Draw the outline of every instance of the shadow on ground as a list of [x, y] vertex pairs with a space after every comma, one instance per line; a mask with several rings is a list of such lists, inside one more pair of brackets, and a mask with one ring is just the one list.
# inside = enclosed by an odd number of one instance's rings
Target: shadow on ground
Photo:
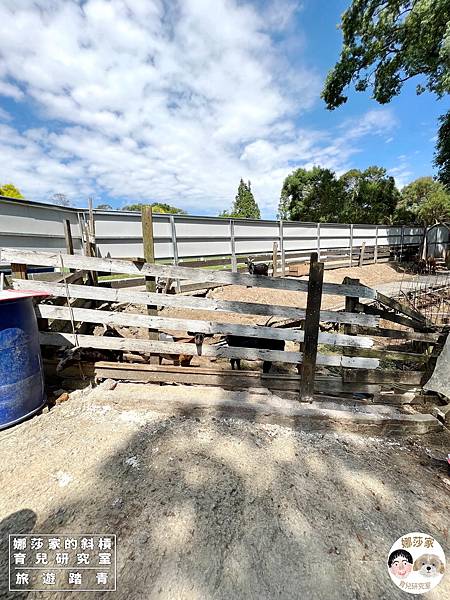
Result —
[[[38, 511], [40, 488], [30, 492], [26, 501], [34, 510], [20, 511], [2, 521], [2, 533], [17, 533], [16, 527], [41, 533], [68, 533], [83, 532], [116, 533], [118, 537], [118, 589], [114, 598], [131, 600], [160, 598], [189, 600], [280, 599], [333, 600], [360, 599], [395, 600], [406, 596], [390, 582], [386, 566], [387, 553], [396, 538], [411, 531], [422, 531], [436, 537], [446, 549], [448, 539], [448, 490], [432, 469], [422, 466], [411, 442], [336, 433], [307, 433], [273, 425], [260, 424], [222, 416], [199, 416], [196, 412], [175, 417], [151, 416], [146, 421], [144, 405], [131, 397], [128, 404], [112, 405], [104, 415], [112, 436], [130, 415], [140, 415], [134, 428], [128, 427], [119, 446], [105, 436], [99, 438], [96, 423], [101, 411], [88, 419], [85, 413], [87, 404], [80, 404], [80, 420], [67, 420], [74, 433], [66, 439], [64, 451], [88, 477], [90, 467], [94, 473], [87, 492], [79, 493], [68, 486], [66, 501], [53, 504], [50, 511]], [[48, 472], [62, 467], [58, 445], [46, 455]], [[55, 418], [70, 408], [62, 406], [38, 419], [49, 419], [47, 433], [51, 441]], [[450, 583], [449, 576], [427, 598], [448, 598]], [[75, 598], [71, 593], [38, 593], [41, 598]], [[26, 451], [24, 436], [17, 436], [16, 452]], [[97, 448], [107, 448], [106, 459], [98, 461]], [[74, 434], [82, 426], [82, 440]]]

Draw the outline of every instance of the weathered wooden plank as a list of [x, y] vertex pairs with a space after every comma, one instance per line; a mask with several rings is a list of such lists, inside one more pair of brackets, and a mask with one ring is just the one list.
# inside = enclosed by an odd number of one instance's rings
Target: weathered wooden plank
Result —
[[[296, 320], [301, 320], [305, 318], [306, 310], [287, 306], [234, 301], [226, 301], [207, 298], [199, 298], [187, 296], [182, 297], [173, 295], [155, 294], [118, 289], [114, 289], [90, 286], [69, 285], [69, 296], [75, 298], [93, 299], [114, 302], [123, 302], [146, 305], [151, 304], [187, 309], [248, 314], [267, 316], [279, 316]], [[362, 314], [348, 314], [344, 312], [330, 311], [321, 311], [320, 320], [326, 322], [349, 323], [375, 327], [379, 322], [379, 317]], [[45, 291], [53, 295], [67, 297], [65, 285], [48, 282], [13, 280], [14, 289], [27, 289], [39, 291]]]
[[[176, 383], [217, 386], [235, 389], [262, 388], [283, 391], [297, 392], [299, 388], [300, 376], [292, 374], [265, 374], [260, 371], [226, 371], [214, 369], [191, 367], [175, 367], [163, 364], [159, 366], [108, 362], [101, 361], [89, 365], [89, 373], [94, 369], [96, 378], [109, 378], [119, 380]], [[336, 377], [316, 378], [314, 386], [315, 392], [340, 393], [351, 393], [355, 391], [369, 393], [377, 393], [381, 390], [379, 385], [371, 385], [365, 386], [350, 384], [343, 384], [340, 378]], [[79, 376], [78, 369], [73, 372], [73, 376]]]
[[391, 311], [378, 309], [374, 306], [360, 303], [357, 306], [358, 310], [362, 310], [365, 314], [378, 315], [381, 319], [388, 320], [393, 322], [410, 328], [415, 330], [418, 329], [421, 331], [427, 331], [428, 327], [423, 323], [416, 320], [413, 320], [408, 317], [401, 315]]
[[[160, 354], [176, 354], [197, 355], [197, 350], [195, 344], [188, 343], [168, 342], [149, 340], [139, 340], [124, 338], [105, 337], [51, 332], [40, 332], [40, 344], [45, 345], [72, 347], [78, 343], [79, 347], [97, 348], [99, 349], [133, 351]], [[202, 356], [222, 358], [238, 358], [246, 360], [262, 360], [295, 364], [301, 363], [302, 357], [301, 353], [284, 351], [248, 348], [227, 347], [208, 345], [203, 345]], [[340, 366], [369, 369], [378, 367], [379, 363], [378, 359], [348, 357], [333, 355], [318, 355], [317, 364], [332, 366]]]
[[395, 339], [403, 339], [413, 341], [422, 341], [431, 344], [436, 344], [439, 340], [439, 334], [415, 332], [416, 331], [408, 331], [395, 329], [379, 328], [358, 326], [358, 333], [364, 335], [390, 338]]
[[421, 385], [423, 381], [427, 379], [427, 376], [425, 372], [415, 371], [395, 371], [379, 370], [375, 371], [362, 369], [356, 371], [352, 369], [343, 369], [343, 380], [344, 382], [376, 384], [394, 383], [403, 383], [411, 385]]
[[[318, 262], [318, 252], [311, 255], [309, 275], [307, 304], [304, 335], [303, 363], [301, 367], [300, 398], [306, 401], [312, 401], [314, 393], [314, 380], [317, 356], [317, 350], [319, 335], [320, 310], [321, 306], [324, 269], [323, 263]], [[318, 235], [319, 251], [320, 249], [320, 239]]]
[[376, 300], [380, 303], [386, 306], [404, 314], [414, 320], [424, 323], [428, 320], [420, 312], [415, 310], [392, 298], [388, 297], [381, 293], [377, 292]]
[[[154, 329], [165, 329], [183, 331], [190, 331], [211, 334], [231, 334], [241, 336], [291, 341], [301, 343], [304, 339], [304, 330], [274, 328], [255, 325], [246, 325], [199, 320], [186, 319], [121, 312], [115, 312], [103, 310], [93, 310], [81, 308], [71, 308], [44, 304], [36, 305], [36, 313], [38, 317], [45, 318], [71, 321], [72, 317], [76, 321], [108, 325], [140, 327]], [[369, 338], [322, 332], [319, 335], [319, 343], [335, 346], [350, 346], [358, 348], [371, 348], [374, 342]]]
[[[355, 356], [355, 355], [402, 362], [410, 361], [408, 362], [426, 363], [430, 358], [430, 356], [415, 353], [398, 351], [391, 351], [383, 349], [373, 349], [346, 347], [345, 354], [349, 356]], [[350, 343], [345, 346], [351, 346]]]
[[[206, 282], [230, 284], [252, 287], [263, 287], [283, 290], [302, 291], [307, 291], [308, 282], [283, 278], [275, 278], [222, 271], [213, 271], [169, 265], [151, 264], [140, 264], [122, 260], [81, 256], [74, 256], [63, 254], [64, 265], [68, 268], [83, 269], [115, 273], [138, 274], [148, 276], [154, 276], [169, 277], [173, 279], [185, 279], [195, 282]], [[1, 261], [8, 264], [12, 262], [48, 266], [61, 266], [60, 253], [38, 251], [13, 248], [1, 248]], [[323, 293], [344, 296], [351, 296], [375, 299], [376, 291], [362, 286], [357, 288], [340, 284], [328, 283], [323, 285]]]

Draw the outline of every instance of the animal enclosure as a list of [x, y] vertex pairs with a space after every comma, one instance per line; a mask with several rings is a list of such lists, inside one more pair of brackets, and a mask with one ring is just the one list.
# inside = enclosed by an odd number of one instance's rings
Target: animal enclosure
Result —
[[[36, 313], [39, 320], [41, 345], [45, 348], [71, 349], [79, 352], [80, 373], [125, 380], [218, 385], [225, 387], [263, 387], [296, 391], [301, 398], [316, 391], [372, 390], [377, 386], [402, 381], [412, 387], [420, 387], [433, 360], [432, 348], [437, 346], [442, 335], [442, 329], [431, 323], [417, 310], [354, 281], [347, 281], [341, 284], [323, 283], [320, 290], [312, 289], [312, 274], [308, 281], [303, 280], [209, 270], [134, 261], [1, 248], [1, 262], [13, 264], [12, 287], [49, 293], [49, 298], [36, 304]], [[137, 275], [147, 278], [163, 277], [219, 285], [235, 285], [276, 290], [281, 298], [284, 291], [308, 292], [306, 306], [292, 307], [279, 304], [218, 300], [212, 298], [107, 288], [95, 284], [97, 272]], [[220, 370], [208, 367], [181, 367], [149, 364], [151, 356], [195, 356], [199, 354], [198, 344], [187, 333], [207, 335], [201, 349], [202, 356], [215, 362], [220, 358], [285, 364], [285, 373]], [[27, 280], [26, 268], [29, 264], [60, 269], [62, 273], [58, 282]], [[245, 325], [221, 320], [219, 315], [257, 315], [279, 320], [271, 325]], [[155, 307], [181, 307], [192, 312], [192, 318], [182, 319], [159, 315]], [[345, 303], [345, 311], [321, 310], [322, 295], [340, 296]], [[406, 372], [380, 369], [380, 361], [416, 364], [417, 369]], [[139, 333], [132, 338], [123, 337], [113, 330], [121, 327], [135, 328]], [[382, 339], [398, 340], [400, 347], [392, 351], [378, 345]], [[196, 317], [196, 311], [211, 311], [217, 314], [217, 321]], [[93, 349], [99, 352], [96, 359], [83, 359], [82, 349]], [[316, 375], [316, 366], [334, 369], [333, 376]], [[181, 332], [171, 341], [158, 335], [168, 331]], [[144, 314], [126, 311], [129, 305], [145, 307]], [[411, 350], [410, 342], [421, 344], [420, 352]], [[385, 327], [390, 321], [394, 327]], [[101, 324], [102, 331], [95, 330]], [[239, 344], [231, 343], [238, 338]]]

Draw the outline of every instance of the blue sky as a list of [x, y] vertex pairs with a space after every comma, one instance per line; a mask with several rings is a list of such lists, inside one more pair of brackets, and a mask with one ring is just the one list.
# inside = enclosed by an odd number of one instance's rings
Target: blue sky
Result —
[[0, 65], [0, 182], [14, 182], [30, 200], [49, 201], [54, 193], [65, 193], [75, 206], [85, 206], [89, 196], [118, 208], [129, 202], [158, 201], [173, 203], [193, 214], [215, 215], [231, 205], [240, 178], [249, 179], [264, 217], [274, 218], [284, 177], [296, 167], [318, 165], [334, 169], [339, 174], [350, 168], [364, 168], [374, 164], [385, 167], [401, 187], [416, 177], [431, 174], [437, 117], [448, 109], [448, 98], [440, 101], [428, 94], [415, 96], [415, 80], [404, 86], [402, 95], [382, 107], [365, 94], [350, 91], [347, 105], [328, 112], [319, 96], [325, 76], [338, 57], [342, 38], [337, 25], [350, 0], [257, 1], [215, 0], [62, 0], [2, 0], [0, 7], [0, 33], [2, 41]]

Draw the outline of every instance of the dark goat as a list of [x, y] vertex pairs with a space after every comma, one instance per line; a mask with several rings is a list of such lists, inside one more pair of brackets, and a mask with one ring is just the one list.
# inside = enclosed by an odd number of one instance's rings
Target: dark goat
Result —
[[[275, 350], [279, 350], [283, 351], [285, 347], [285, 341], [265, 338], [260, 338], [231, 335], [224, 336], [228, 345], [229, 346], [247, 348]], [[231, 358], [230, 361], [232, 369], [240, 370], [241, 366], [241, 359], [237, 358]], [[263, 362], [263, 373], [269, 373], [273, 362], [265, 360]]]
[[428, 273], [432, 274], [436, 274], [436, 260], [435, 258], [430, 256], [431, 257], [428, 257], [426, 262], [427, 266], [427, 269]]
[[[205, 337], [211, 337], [213, 334], [208, 334], [196, 332], [188, 332], [189, 338], [181, 337], [175, 337], [160, 331], [159, 336], [160, 341], [178, 342], [185, 343], [195, 343], [198, 357], [202, 355], [202, 347]], [[174, 365], [189, 366], [194, 355], [180, 354], [160, 354], [160, 365], [162, 357], [173, 361]]]
[[248, 270], [248, 272], [252, 275], [257, 275], [268, 276], [269, 267], [267, 263], [265, 263], [255, 264], [252, 260], [248, 258], [246, 262]]

